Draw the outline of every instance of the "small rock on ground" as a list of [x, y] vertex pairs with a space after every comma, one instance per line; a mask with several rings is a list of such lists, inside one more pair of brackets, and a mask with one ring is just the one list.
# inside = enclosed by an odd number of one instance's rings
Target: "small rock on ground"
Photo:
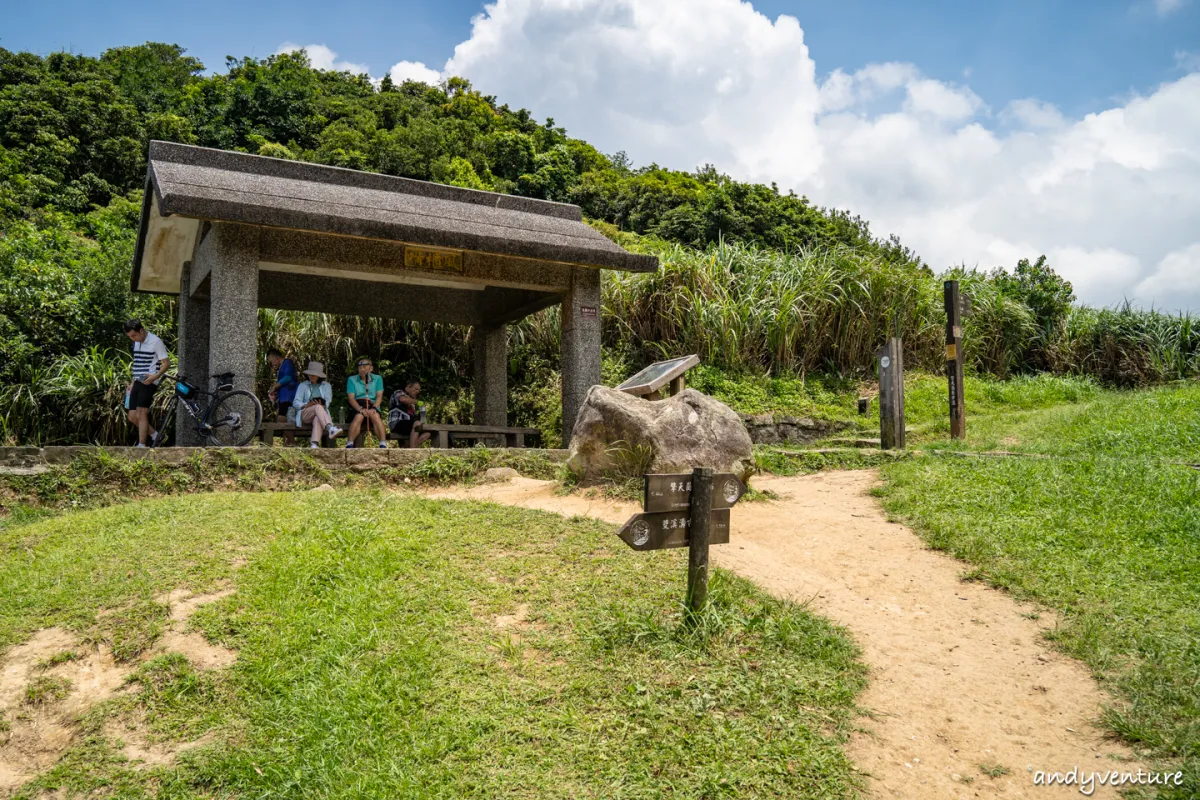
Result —
[[520, 477], [518, 471], [512, 468], [504, 467], [496, 467], [487, 469], [481, 479], [485, 482], [508, 482], [515, 478]]

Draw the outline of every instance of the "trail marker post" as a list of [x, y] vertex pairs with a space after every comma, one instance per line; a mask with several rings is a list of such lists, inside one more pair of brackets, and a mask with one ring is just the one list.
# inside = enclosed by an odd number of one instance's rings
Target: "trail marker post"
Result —
[[746, 493], [746, 486], [735, 475], [726, 473], [714, 474], [711, 468], [695, 468], [691, 474], [648, 474], [644, 476], [644, 511], [630, 517], [618, 533], [619, 537], [634, 550], [645, 551], [683, 547], [689, 547], [689, 562], [686, 604], [689, 613], [697, 613], [704, 608], [707, 598], [709, 545], [728, 543], [730, 532], [730, 508]]
[[892, 336], [878, 353], [880, 397], [881, 448], [885, 450], [905, 448], [905, 426], [902, 340]]
[[946, 360], [948, 380], [950, 421], [950, 432], [952, 439], [965, 439], [965, 416], [963, 384], [962, 317], [962, 301], [958, 280], [951, 280], [944, 283], [944, 302], [947, 319], [946, 332]]
[[703, 610], [707, 600], [710, 532], [710, 518], [712, 506], [713, 473], [711, 468], [694, 468], [692, 476], [692, 489], [689, 513], [689, 560], [686, 599], [686, 607], [693, 615]]

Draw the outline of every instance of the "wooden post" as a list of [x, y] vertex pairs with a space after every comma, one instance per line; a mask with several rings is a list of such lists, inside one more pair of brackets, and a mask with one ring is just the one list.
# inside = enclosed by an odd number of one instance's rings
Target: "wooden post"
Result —
[[703, 610], [707, 597], [709, 553], [709, 532], [712, 507], [712, 488], [713, 472], [711, 468], [698, 467], [693, 470], [688, 523], [689, 551], [689, 562], [686, 604], [688, 613], [695, 614]]
[[944, 302], [947, 319], [946, 332], [946, 358], [949, 394], [950, 426], [951, 438], [958, 439], [965, 439], [965, 416], [963, 382], [963, 367], [961, 305], [959, 282], [954, 280], [944, 282]]
[[904, 388], [903, 379], [902, 340], [892, 336], [879, 352], [880, 417], [881, 429], [881, 449], [905, 449]]
[[680, 375], [670, 381], [670, 393], [672, 397], [677, 395], [684, 390], [686, 385], [684, 376]]

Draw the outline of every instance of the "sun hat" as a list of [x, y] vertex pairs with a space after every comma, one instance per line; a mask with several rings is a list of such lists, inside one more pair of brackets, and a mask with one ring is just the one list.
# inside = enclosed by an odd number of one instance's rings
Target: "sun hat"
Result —
[[310, 361], [307, 367], [303, 372], [303, 374], [313, 376], [324, 379], [327, 379], [322, 362]]

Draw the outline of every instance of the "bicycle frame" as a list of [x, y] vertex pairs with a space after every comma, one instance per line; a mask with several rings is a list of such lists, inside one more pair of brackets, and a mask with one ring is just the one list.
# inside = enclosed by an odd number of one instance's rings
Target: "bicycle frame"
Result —
[[[170, 425], [174, 423], [178, 408], [181, 403], [194, 422], [194, 430], [200, 437], [207, 437], [213, 428], [208, 423], [210, 409], [214, 406], [218, 394], [209, 392], [187, 384], [192, 390], [193, 394], [205, 397], [209, 400], [202, 406], [197, 400], [181, 395], [176, 388], [166, 412], [163, 417], [160, 430], [165, 440]], [[174, 383], [181, 382], [187, 383], [176, 376], [166, 375]]]

